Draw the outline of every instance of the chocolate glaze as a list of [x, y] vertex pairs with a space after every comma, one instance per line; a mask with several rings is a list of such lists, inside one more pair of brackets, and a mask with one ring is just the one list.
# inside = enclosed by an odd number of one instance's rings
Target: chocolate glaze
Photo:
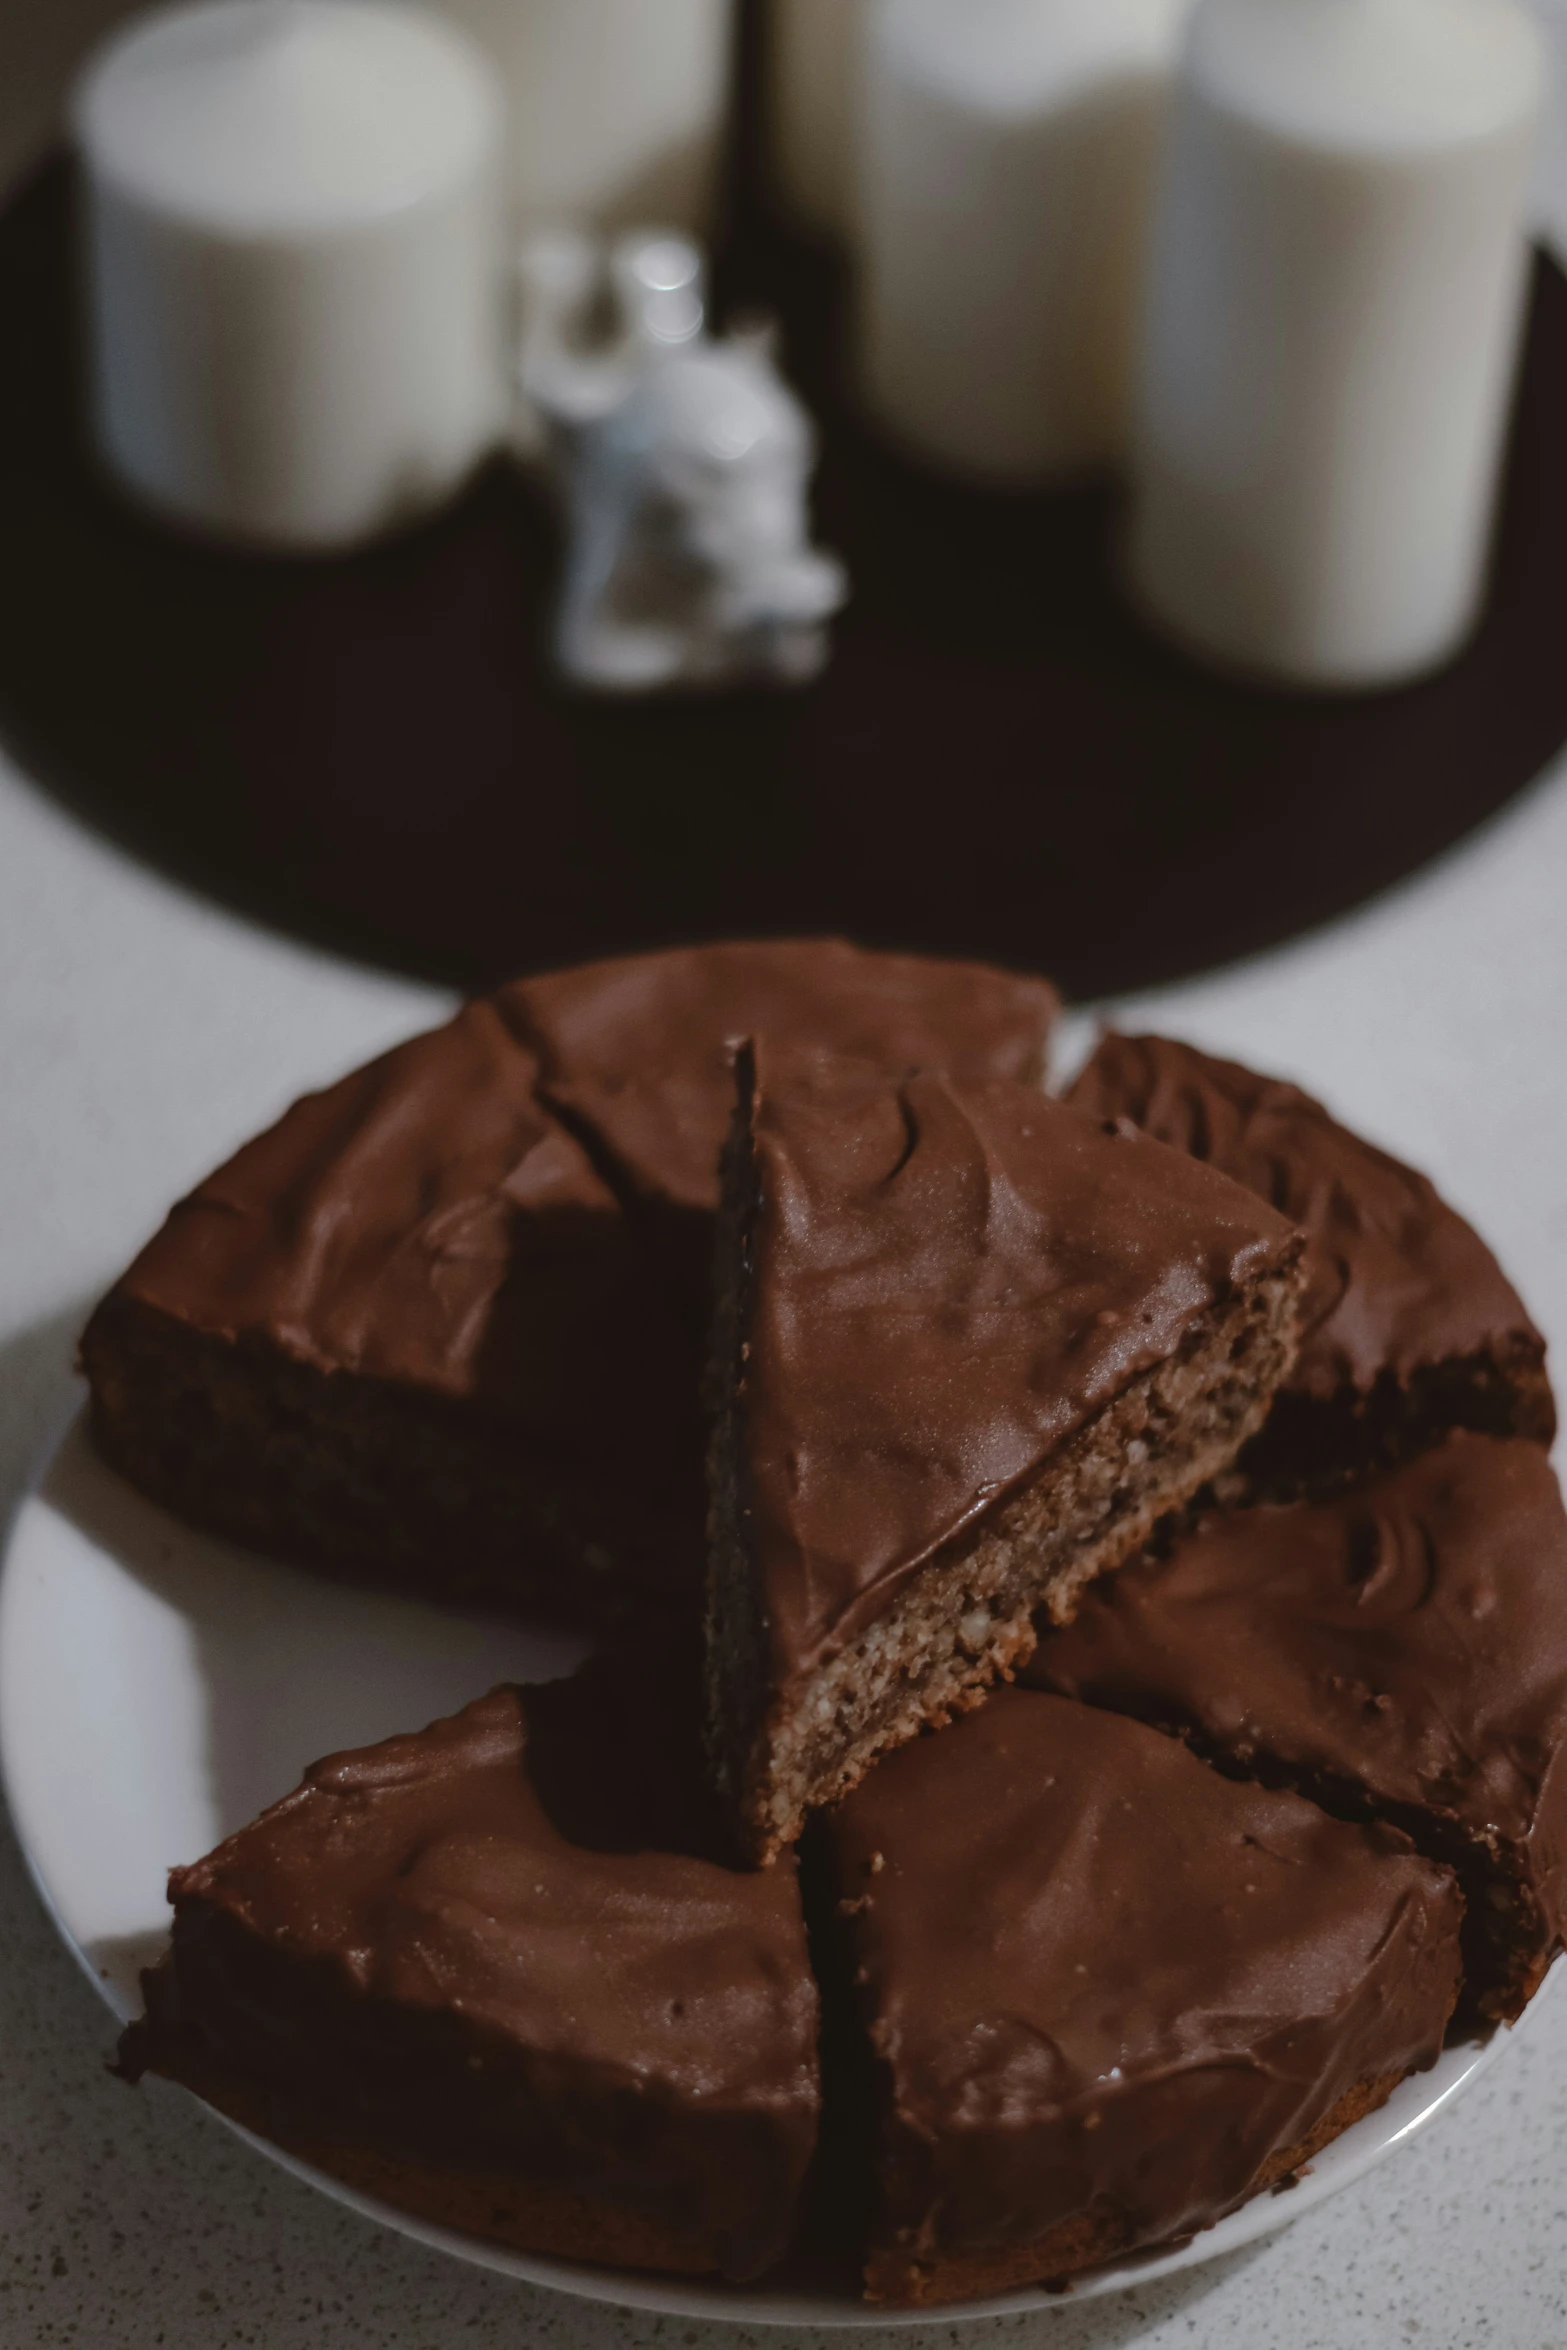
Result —
[[269, 2099], [279, 2130], [302, 2123], [332, 2140], [457, 2169], [529, 2177], [646, 2216], [681, 2242], [716, 2244], [721, 2267], [740, 2279], [758, 2273], [785, 2249], [817, 2127], [817, 2006], [793, 1861], [765, 1874], [738, 1874], [718, 1864], [696, 1748], [677, 1724], [696, 1721], [696, 1693], [680, 1708], [643, 1661], [540, 1690], [501, 1689], [429, 1730], [315, 1764], [298, 1790], [169, 1884], [176, 1917], [171, 1957], [144, 1978], [148, 2015], [125, 2036], [124, 2070], [239, 2083]]
[[[830, 940], [718, 946], [604, 964], [517, 984], [296, 1106], [179, 1204], [100, 1310], [84, 1350], [91, 1373], [117, 1312], [139, 1306], [203, 1336], [278, 1351], [297, 1363], [448, 1399], [576, 1460], [700, 1527], [702, 1432], [697, 1393], [718, 1159], [733, 1086], [725, 1042], [762, 1009], [787, 1037], [814, 1042], [838, 1032], [899, 1070], [914, 1060], [1038, 1073], [1056, 1000], [1047, 984], [974, 967], [876, 955]], [[678, 1231], [645, 1218], [649, 1204], [676, 1212]]]
[[838, 939], [733, 942], [597, 964], [516, 983], [496, 1001], [540, 1056], [549, 1093], [588, 1128], [640, 1196], [713, 1215], [719, 1204], [719, 1160], [733, 1104], [732, 1048], [741, 1038], [758, 1032], [799, 1047], [840, 1051], [893, 1071], [939, 1066], [968, 1081], [1000, 1076], [1038, 1084], [1058, 999], [1049, 984], [975, 964], [866, 952]]
[[777, 1681], [804, 1677], [866, 1627], [928, 1556], [1009, 1494], [1130, 1381], [1176, 1351], [1233, 1289], [1290, 1260], [1299, 1242], [1286, 1221], [1230, 1182], [1125, 1128], [1097, 1124], [1021, 1085], [966, 1086], [930, 1073], [896, 1082], [861, 1064], [793, 1056], [758, 1044], [749, 1122], [756, 1189], [748, 1240], [750, 1299], [742, 1397], [749, 1539], [764, 1590]]
[[[1342, 1397], [1393, 1409], [1393, 1391], [1424, 1385], [1435, 1418], [1550, 1441], [1556, 1421], [1543, 1371], [1544, 1342], [1487, 1246], [1424, 1177], [1347, 1131], [1301, 1089], [1161, 1037], [1106, 1035], [1066, 1098], [1090, 1115], [1130, 1119], [1161, 1140], [1221, 1169], [1291, 1216], [1308, 1234], [1301, 1351], [1283, 1401], [1325, 1406]], [[1470, 1367], [1463, 1386], [1439, 1377], [1450, 1366]]]
[[1128, 2245], [1154, 2243], [1207, 2225], [1246, 2196], [1271, 2154], [1296, 2146], [1355, 2085], [1432, 2063], [1456, 1992], [1459, 1897], [1450, 1874], [1413, 1854], [1392, 1831], [1338, 1824], [1296, 1797], [1232, 1784], [1144, 1726], [1033, 1693], [1005, 1690], [980, 1712], [891, 1756], [829, 1818], [837, 1882], [883, 2090], [880, 2245], [918, 2265], [1034, 2243], [1072, 2217], [1109, 2208], [1125, 2215]]
[[1227, 1767], [1304, 1787], [1338, 1809], [1387, 1816], [1461, 1870], [1472, 1907], [1466, 1958], [1490, 2013], [1514, 2013], [1561, 1937], [1567, 1913], [1567, 1517], [1547, 1456], [1532, 1444], [1456, 1434], [1442, 1447], [1357, 1493], [1320, 1506], [1266, 1507], [1208, 1518], [1164, 1560], [1145, 1559], [1092, 1587], [1071, 1626], [1042, 1636], [1024, 1677], [1036, 1686], [1136, 1715], [1187, 1736]]
[[120, 1292], [207, 1333], [235, 1341], [257, 1336], [312, 1367], [420, 1386], [551, 1428], [587, 1428], [603, 1405], [606, 1367], [595, 1329], [636, 1286], [635, 1254], [620, 1208], [578, 1144], [538, 1100], [538, 1065], [491, 1003], [476, 1003], [444, 1028], [416, 1038], [292, 1109], [181, 1202], [123, 1279]]

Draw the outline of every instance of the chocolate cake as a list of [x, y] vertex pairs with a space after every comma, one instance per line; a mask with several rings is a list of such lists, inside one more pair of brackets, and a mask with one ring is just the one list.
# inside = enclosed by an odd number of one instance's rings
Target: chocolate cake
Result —
[[1278, 1494], [1316, 1487], [1410, 1456], [1454, 1427], [1550, 1444], [1557, 1424], [1542, 1339], [1487, 1246], [1424, 1177], [1349, 1132], [1301, 1089], [1161, 1037], [1106, 1035], [1066, 1098], [1095, 1117], [1124, 1118], [1249, 1186], [1307, 1231], [1306, 1292], [1299, 1359], [1266, 1425], [1241, 1464], [1253, 1487]]
[[1238, 1185], [1127, 1128], [1094, 1122], [1020, 1085], [968, 1085], [936, 1074], [893, 1080], [861, 1063], [795, 1055], [764, 1040], [740, 1055], [738, 1123], [728, 1159], [714, 1384], [726, 1398], [715, 1437], [708, 1633], [714, 1763], [747, 1850], [763, 1861], [796, 1838], [807, 1809], [840, 1796], [878, 1754], [969, 1703], [1034, 1645], [1033, 1608], [1067, 1613], [1085, 1581], [1141, 1544], [1156, 1520], [1211, 1477], [1259, 1425], [1293, 1352], [1300, 1235]]
[[1549, 1460], [1535, 1445], [1462, 1434], [1368, 1487], [1327, 1502], [1214, 1514], [1162, 1560], [1144, 1558], [1093, 1588], [1071, 1627], [1045, 1633], [1025, 1675], [1036, 1686], [1128, 1713], [1182, 1736], [1224, 1769], [1298, 1789], [1341, 1816], [1390, 1820], [1458, 1873], [1468, 1905], [1463, 1948], [1471, 2004], [1484, 2018], [1512, 2020], [1535, 1989], [1567, 1923], [1567, 1517]]
[[900, 2304], [939, 2303], [1068, 2276], [1123, 2253], [1202, 2229], [1268, 2182], [1286, 2177], [1438, 2054], [1458, 1983], [1459, 1892], [1450, 1873], [1411, 1852], [1394, 1830], [1339, 1824], [1295, 1796], [1231, 1783], [1143, 1725], [1029, 1692], [1005, 1690], [971, 1720], [891, 1756], [825, 1822], [851, 1972], [873, 2047], [879, 2120], [878, 2203], [866, 2276], [870, 2296]]
[[125, 2073], [161, 2072], [317, 2165], [426, 2218], [523, 2247], [591, 2262], [752, 2278], [787, 2246], [818, 2127], [817, 2000], [792, 1859], [771, 1873], [736, 1873], [715, 1859], [712, 1809], [700, 1769], [696, 1698], [672, 1707], [664, 1675], [593, 1666], [573, 1682], [542, 1689], [503, 1688], [427, 1731], [315, 1764], [299, 1789], [196, 1865], [174, 1871], [172, 1953], [144, 1978], [147, 2013], [121, 2044]]
[[[1198, 2229], [1297, 2168], [1438, 2052], [1463, 1981], [1465, 2021], [1513, 2018], [1538, 1984], [1567, 1918], [1567, 1523], [1543, 1446], [1555, 1424], [1540, 1340], [1486, 1248], [1421, 1178], [1344, 1132], [1306, 1095], [1159, 1040], [1107, 1038], [1064, 1105], [1040, 1090], [1052, 991], [996, 972], [793, 940], [677, 951], [518, 982], [295, 1108], [184, 1201], [93, 1317], [83, 1344], [99, 1445], [138, 1485], [197, 1523], [384, 1584], [563, 1608], [637, 1633], [567, 1683], [497, 1690], [449, 1722], [315, 1765], [299, 1790], [172, 1881], [173, 1943], [121, 2048], [127, 2077], [157, 2072], [367, 2193], [472, 2234], [594, 2264], [756, 2278], [837, 2212], [874, 2299], [932, 2305], [1081, 2271]], [[709, 1258], [718, 1264], [705, 1664], [697, 1655]], [[1215, 1479], [1254, 1507], [1189, 1511]]]
[[450, 1598], [492, 1598], [597, 1615], [694, 1605], [702, 1573], [705, 1427], [698, 1396], [719, 1154], [733, 1093], [726, 1040], [760, 1018], [805, 1044], [841, 1036], [891, 1068], [950, 1063], [968, 1075], [1038, 1076], [1055, 999], [1047, 984], [970, 966], [870, 954], [831, 939], [719, 946], [613, 962], [515, 984], [296, 1107], [184, 1200], [92, 1317], [82, 1348], [99, 1448], [141, 1490], [201, 1527], [327, 1568]]

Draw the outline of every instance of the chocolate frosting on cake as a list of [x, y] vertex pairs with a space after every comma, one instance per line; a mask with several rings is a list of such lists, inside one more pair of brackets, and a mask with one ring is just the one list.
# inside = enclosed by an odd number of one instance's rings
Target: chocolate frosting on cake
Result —
[[720, 1866], [693, 1738], [697, 1694], [680, 1708], [638, 1668], [591, 1667], [574, 1682], [540, 1690], [501, 1689], [429, 1730], [315, 1764], [297, 1791], [170, 1883], [176, 1923], [171, 1958], [145, 1978], [148, 2017], [127, 2035], [124, 2067], [259, 2091], [284, 2137], [302, 2124], [325, 2140], [470, 2172], [535, 2178], [649, 2220], [739, 2278], [756, 2274], [784, 2250], [817, 2128], [817, 2006], [793, 1861], [760, 1875]]
[[851, 1960], [874, 2047], [882, 2097], [881, 2208], [871, 2285], [900, 2300], [1061, 2271], [1030, 2266], [1030, 2253], [1087, 2215], [1104, 2251], [1158, 2242], [1206, 2225], [1244, 2198], [1279, 2154], [1308, 2145], [1328, 2115], [1378, 2101], [1404, 2072], [1435, 2061], [1456, 1987], [1459, 1897], [1449, 1873], [1414, 1855], [1392, 1831], [1346, 1827], [1296, 1797], [1233, 1784], [1142, 1725], [1028, 1692], [1004, 1691], [979, 1713], [890, 1757], [828, 1820]]
[[[873, 955], [830, 940], [702, 948], [602, 964], [518, 983], [297, 1105], [181, 1203], [120, 1284], [123, 1293], [226, 1339], [258, 1332], [304, 1363], [421, 1385], [551, 1426], [586, 1426], [603, 1406], [605, 1377], [651, 1303], [614, 1193], [594, 1167], [606, 1159], [646, 1194], [677, 1206], [717, 1207], [719, 1157], [734, 1093], [728, 1046], [763, 1010], [785, 1038], [818, 1044], [840, 1034], [883, 1067], [953, 1063], [976, 1072], [1038, 1073], [1055, 999], [1048, 985], [970, 966]], [[548, 1105], [551, 1090], [568, 1100], [588, 1133], [584, 1145]]]
[[700, 1574], [704, 1424], [698, 1399], [718, 1161], [733, 1085], [726, 1042], [763, 1010], [787, 1037], [813, 1042], [839, 1033], [899, 1071], [913, 1061], [1038, 1072], [1056, 1000], [1047, 984], [970, 966], [875, 955], [829, 940], [702, 948], [608, 963], [515, 984], [298, 1105], [179, 1204], [94, 1316], [82, 1345], [101, 1449], [153, 1498], [224, 1534], [363, 1575], [613, 1614], [623, 1598], [686, 1606]]
[[1106, 1035], [1066, 1098], [1089, 1115], [1129, 1119], [1157, 1138], [1232, 1175], [1300, 1225], [1308, 1235], [1301, 1351], [1286, 1394], [1321, 1405], [1346, 1394], [1363, 1400], [1378, 1388], [1427, 1386], [1424, 1407], [1438, 1431], [1454, 1422], [1550, 1441], [1555, 1414], [1543, 1369], [1544, 1343], [1487, 1246], [1424, 1177], [1348, 1131], [1301, 1089], [1162, 1037]]
[[1024, 1677], [1037, 1686], [1132, 1714], [1187, 1736], [1226, 1766], [1299, 1786], [1341, 1811], [1381, 1814], [1460, 1868], [1471, 1904], [1468, 1962], [1489, 2013], [1516, 2014], [1560, 1939], [1567, 1916], [1567, 1515], [1548, 1458], [1534, 1445], [1457, 1433], [1441, 1448], [1339, 1501], [1213, 1515], [1163, 1559], [1145, 1558], [1089, 1590], [1072, 1625], [1042, 1637]]
[[744, 1387], [747, 1528], [767, 1604], [776, 1679], [802, 1675], [858, 1635], [920, 1564], [1008, 1494], [1137, 1375], [1177, 1352], [1225, 1295], [1264, 1268], [1290, 1262], [1299, 1240], [1285, 1221], [1236, 1185], [1135, 1132], [1093, 1122], [1022, 1085], [965, 1085], [931, 1073], [896, 1082], [862, 1065], [792, 1056], [763, 1041], [756, 1049], [752, 1129], [757, 1191], [748, 1244], [751, 1305]]
[[763, 1032], [779, 1042], [864, 1058], [893, 1073], [938, 1066], [969, 1082], [1000, 1076], [1038, 1085], [1058, 1000], [1050, 984], [978, 964], [869, 952], [838, 938], [731, 942], [595, 964], [514, 983], [496, 998], [508, 1020], [539, 1054], [551, 1098], [592, 1133], [623, 1179], [644, 1197], [712, 1214], [719, 1204], [719, 1158], [733, 1105], [732, 1050], [742, 1037]]
[[474, 1003], [444, 1028], [411, 1040], [325, 1091], [305, 1098], [182, 1201], [121, 1282], [119, 1293], [224, 1340], [258, 1337], [314, 1368], [412, 1384], [554, 1429], [591, 1427], [606, 1404], [606, 1380], [620, 1373], [600, 1334], [619, 1306], [622, 1337], [637, 1330], [640, 1299], [635, 1254], [620, 1208], [581, 1148], [537, 1098], [538, 1063], [491, 1003]]

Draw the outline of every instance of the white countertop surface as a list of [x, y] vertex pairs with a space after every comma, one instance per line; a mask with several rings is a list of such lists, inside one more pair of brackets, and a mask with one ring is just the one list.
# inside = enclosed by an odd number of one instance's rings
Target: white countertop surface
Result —
[[[48, 1435], [71, 1407], [73, 1342], [86, 1308], [182, 1190], [294, 1096], [441, 1014], [446, 998], [272, 938], [162, 882], [82, 830], [0, 758], [0, 1508], [7, 1513]], [[657, 2341], [687, 2350], [826, 2339], [638, 2316], [529, 2289], [449, 2262], [330, 2205], [250, 2152], [179, 2093], [154, 2083], [133, 2096], [106, 2074], [112, 2025], [39, 1909], [8, 1831], [0, 1824], [0, 2344], [283, 2350], [480, 2350], [523, 2342], [552, 2350], [628, 2350]], [[1284, 951], [1116, 1010], [1301, 1079], [1352, 1122], [1428, 1169], [1493, 1242], [1567, 1362], [1567, 759], [1532, 793], [1438, 866], [1364, 911]], [[1560, 2350], [1567, 2341], [1567, 1997], [1558, 1984], [1472, 2094], [1359, 2186], [1260, 2245], [1160, 2286], [1021, 2319], [857, 2336], [868, 2348], [1021, 2339], [1047, 2350], [1222, 2350]], [[1567, 139], [1554, 140], [1544, 176], [1548, 212], [1567, 226]]]

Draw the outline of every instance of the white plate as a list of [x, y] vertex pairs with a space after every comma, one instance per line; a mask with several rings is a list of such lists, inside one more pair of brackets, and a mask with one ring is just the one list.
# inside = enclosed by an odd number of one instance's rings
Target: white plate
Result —
[[[293, 1786], [313, 1757], [423, 1725], [503, 1680], [540, 1680], [570, 1669], [584, 1652], [569, 1638], [339, 1588], [203, 1539], [144, 1502], [97, 1461], [77, 1420], [14, 1520], [0, 1585], [0, 1762], [18, 1837], [56, 1927], [120, 2020], [139, 2010], [137, 1976], [166, 1940], [165, 1872], [195, 1858]], [[642, 2277], [520, 2254], [417, 2221], [239, 2131], [260, 2153], [382, 2224], [483, 2267], [582, 2296], [678, 2315], [825, 2327], [929, 2322], [931, 2313], [894, 2313], [795, 2290]], [[1080, 2300], [1187, 2268], [1259, 2238], [1335, 2193], [1430, 2121], [1507, 2043], [1500, 2033], [1487, 2046], [1453, 2049], [1320, 2155], [1294, 2191], [1264, 2195], [1176, 2251], [1129, 2260], [1077, 2286]], [[942, 2322], [1061, 2305], [1037, 2287], [941, 2311]]]

